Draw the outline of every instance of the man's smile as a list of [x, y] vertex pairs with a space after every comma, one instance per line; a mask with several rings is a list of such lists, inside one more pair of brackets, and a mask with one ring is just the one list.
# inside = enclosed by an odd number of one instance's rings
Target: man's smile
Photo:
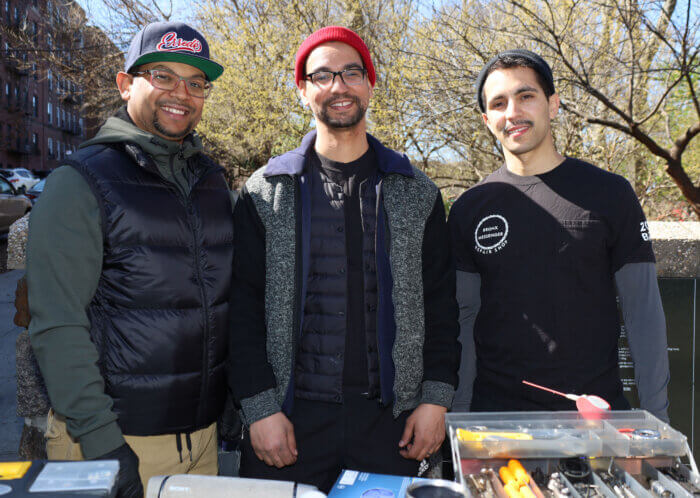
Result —
[[521, 136], [527, 132], [533, 125], [533, 122], [527, 121], [507, 126], [503, 129], [503, 133], [507, 136], [513, 137], [517, 137]]
[[342, 109], [347, 108], [351, 106], [353, 102], [352, 100], [343, 100], [331, 104], [330, 106], [337, 109]]
[[172, 117], [176, 119], [183, 117], [189, 114], [190, 110], [184, 106], [173, 104], [163, 104], [159, 108]]

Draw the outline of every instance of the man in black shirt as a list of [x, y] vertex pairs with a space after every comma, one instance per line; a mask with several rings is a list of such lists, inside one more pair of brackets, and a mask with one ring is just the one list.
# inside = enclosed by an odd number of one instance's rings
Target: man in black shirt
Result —
[[235, 209], [234, 281], [241, 287], [233, 292], [229, 371], [232, 389], [249, 428], [242, 446], [241, 476], [290, 480], [316, 485], [327, 493], [343, 468], [398, 475], [416, 475], [419, 461], [437, 450], [445, 437], [444, 414], [450, 406], [456, 385], [459, 356], [457, 311], [454, 272], [442, 199], [436, 186], [401, 154], [388, 149], [366, 132], [366, 113], [376, 78], [369, 51], [358, 35], [346, 28], [333, 26], [319, 30], [307, 38], [297, 52], [295, 78], [303, 101], [312, 110], [317, 127], [303, 139], [300, 147], [275, 158], [249, 178]]
[[484, 122], [502, 146], [506, 164], [460, 197], [450, 211], [449, 224], [457, 268], [457, 285], [463, 353], [459, 387], [454, 404], [454, 410], [492, 411], [511, 410], [574, 410], [574, 402], [523, 385], [523, 379], [569, 393], [596, 394], [607, 400], [614, 409], [629, 409], [619, 376], [617, 346], [620, 330], [616, 300], [618, 294], [635, 368], [635, 375], [642, 407], [667, 421], [667, 387], [669, 376], [665, 324], [656, 278], [655, 263], [647, 223], [634, 192], [626, 179], [576, 159], [563, 157], [556, 151], [549, 123], [560, 108], [550, 68], [542, 58], [526, 50], [508, 50], [491, 59], [482, 70], [477, 81], [477, 96]]

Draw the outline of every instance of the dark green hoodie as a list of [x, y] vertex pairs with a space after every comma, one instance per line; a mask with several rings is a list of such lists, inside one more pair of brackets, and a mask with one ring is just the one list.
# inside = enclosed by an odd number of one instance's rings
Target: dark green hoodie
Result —
[[[97, 366], [98, 353], [89, 336], [89, 323], [86, 310], [95, 293], [102, 269], [103, 242], [100, 216], [97, 201], [83, 177], [70, 166], [60, 166], [48, 177], [44, 191], [31, 212], [27, 248], [27, 279], [31, 320], [29, 327], [31, 342], [45, 381], [53, 409], [66, 419], [69, 434], [80, 443], [84, 458], [97, 458], [125, 443], [112, 408], [112, 400], [104, 391], [104, 382]], [[136, 127], [123, 108], [102, 126], [95, 138], [81, 144], [81, 148], [89, 145], [122, 142], [136, 143], [153, 159], [161, 175], [186, 195], [195, 179], [187, 167], [186, 159], [202, 150], [201, 139], [192, 133], [181, 144], [155, 136]]]

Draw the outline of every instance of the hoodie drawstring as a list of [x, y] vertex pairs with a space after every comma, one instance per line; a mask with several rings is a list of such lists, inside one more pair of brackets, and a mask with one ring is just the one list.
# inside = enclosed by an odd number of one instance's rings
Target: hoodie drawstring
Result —
[[177, 450], [179, 454], [180, 462], [181, 463], [183, 462], [182, 455], [182, 449], [181, 436], [180, 432], [175, 434], [176, 444]]
[[190, 456], [190, 462], [192, 462], [193, 461], [192, 456], [192, 444], [190, 436], [190, 433], [185, 433], [186, 438], [186, 442], [187, 448], [189, 452]]
[[[182, 450], [182, 433], [175, 433], [176, 442], [176, 446], [180, 459], [180, 463], [183, 463]], [[194, 461], [193, 460], [192, 453], [192, 445], [190, 433], [184, 433], [185, 436], [186, 446], [189, 453], [190, 462]]]

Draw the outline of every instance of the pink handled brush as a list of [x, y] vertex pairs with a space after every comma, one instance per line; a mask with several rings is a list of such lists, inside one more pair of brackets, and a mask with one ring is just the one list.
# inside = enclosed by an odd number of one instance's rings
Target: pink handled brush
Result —
[[578, 411], [583, 414], [592, 414], [599, 413], [610, 410], [610, 406], [609, 403], [599, 396], [593, 395], [584, 395], [568, 394], [549, 388], [524, 380], [522, 382], [527, 385], [533, 387], [558, 395], [559, 395], [576, 402], [576, 406]]

